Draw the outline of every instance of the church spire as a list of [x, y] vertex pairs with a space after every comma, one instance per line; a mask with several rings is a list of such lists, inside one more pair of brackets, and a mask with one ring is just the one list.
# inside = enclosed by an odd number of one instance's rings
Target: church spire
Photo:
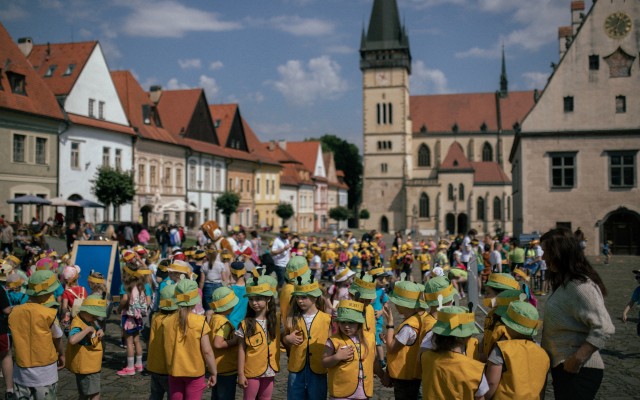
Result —
[[500, 93], [501, 97], [506, 97], [508, 94], [508, 82], [506, 70], [506, 63], [505, 58], [504, 43], [502, 46], [502, 62], [500, 80]]
[[360, 66], [362, 70], [378, 68], [385, 68], [402, 67], [407, 69], [410, 74], [411, 68], [411, 58], [408, 35], [403, 24], [401, 24], [396, 0], [374, 0], [372, 11], [367, 34], [362, 36], [360, 51], [361, 57]]

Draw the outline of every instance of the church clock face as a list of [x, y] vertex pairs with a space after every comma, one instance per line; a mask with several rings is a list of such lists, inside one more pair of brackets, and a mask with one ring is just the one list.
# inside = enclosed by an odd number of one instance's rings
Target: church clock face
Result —
[[622, 12], [615, 12], [608, 16], [605, 21], [604, 26], [605, 31], [607, 35], [613, 39], [620, 39], [626, 36], [631, 30], [632, 26], [632, 22], [630, 17], [626, 14]]
[[375, 77], [376, 85], [382, 86], [383, 85], [388, 85], [390, 81], [389, 72], [380, 71], [375, 73]]

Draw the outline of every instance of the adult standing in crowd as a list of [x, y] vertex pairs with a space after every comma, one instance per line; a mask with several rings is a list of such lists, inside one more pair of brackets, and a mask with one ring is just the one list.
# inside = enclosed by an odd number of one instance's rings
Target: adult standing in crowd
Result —
[[251, 237], [251, 244], [253, 251], [252, 259], [256, 265], [260, 265], [261, 259], [260, 261], [262, 242], [261, 238], [256, 230], [252, 230], [250, 233]]
[[72, 250], [73, 244], [76, 239], [78, 234], [76, 224], [72, 221], [68, 226], [67, 230], [66, 231], [66, 240], [67, 248], [69, 252]]
[[2, 228], [2, 232], [0, 233], [0, 237], [2, 244], [2, 250], [5, 255], [11, 254], [13, 250], [14, 233], [13, 229], [9, 223], [4, 219], [2, 219], [1, 224]]
[[167, 228], [166, 224], [160, 224], [156, 230], [155, 234], [156, 236], [157, 242], [161, 248], [161, 257], [166, 259], [167, 255], [167, 250], [170, 240], [169, 232]]
[[132, 227], [131, 224], [127, 224], [124, 228], [123, 234], [124, 236], [125, 245], [128, 249], [129, 248], [133, 247], [135, 243], [134, 232]]
[[288, 264], [290, 257], [290, 253], [289, 251], [292, 247], [289, 241], [289, 228], [284, 224], [280, 229], [280, 235], [274, 239], [271, 249], [271, 254], [275, 264], [278, 283], [278, 288], [282, 287], [284, 283], [284, 277], [286, 265]]
[[551, 370], [555, 397], [559, 399], [594, 399], [604, 376], [604, 364], [599, 352], [615, 330], [605, 306], [603, 297], [608, 293], [600, 277], [587, 260], [578, 241], [572, 232], [566, 229], [553, 229], [541, 236], [541, 242], [544, 253], [543, 257], [547, 265], [547, 273], [553, 292], [545, 304], [542, 340], [542, 347], [548, 352], [551, 359]]

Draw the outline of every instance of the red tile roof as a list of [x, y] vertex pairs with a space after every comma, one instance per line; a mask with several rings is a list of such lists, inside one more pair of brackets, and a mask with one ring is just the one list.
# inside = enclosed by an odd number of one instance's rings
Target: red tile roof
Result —
[[131, 127], [103, 120], [101, 120], [80, 115], [68, 113], [69, 120], [75, 124], [81, 125], [88, 126], [100, 129], [109, 130], [115, 132], [127, 134], [133, 136], [135, 135], [135, 131]]
[[487, 161], [483, 162], [471, 162], [474, 169], [474, 184], [511, 184], [510, 180], [500, 165], [496, 162], [490, 162]]
[[[410, 105], [410, 115], [413, 122], [413, 132], [419, 132], [424, 125], [428, 132], [452, 132], [455, 124], [460, 132], [479, 132], [484, 122], [486, 129], [492, 131], [498, 131], [496, 97], [495, 93], [472, 93], [466, 94], [427, 95], [411, 96]], [[502, 130], [510, 130], [516, 122], [521, 123], [524, 118], [534, 105], [534, 91], [522, 91], [520, 92], [509, 92], [508, 96], [500, 99], [500, 108]]]
[[473, 168], [471, 162], [465, 157], [463, 149], [459, 142], [455, 141], [449, 148], [447, 153], [442, 163], [439, 168], [442, 170], [469, 170]]
[[275, 158], [271, 156], [247, 122], [244, 118], [242, 118], [243, 128], [245, 135], [245, 139], [249, 148], [249, 152], [259, 161], [263, 163], [268, 164], [280, 166], [280, 164]]
[[160, 114], [163, 118], [162, 122], [165, 128], [173, 134], [177, 134], [186, 132], [199, 99], [203, 92], [203, 89], [197, 88], [196, 89], [174, 90], [163, 90], [160, 96], [157, 106]]
[[298, 164], [302, 165], [302, 163], [294, 157], [287, 151], [282, 148], [281, 146], [274, 142], [268, 143], [263, 143], [263, 147], [268, 151], [272, 158], [276, 160], [281, 163], [291, 163]]
[[225, 149], [220, 146], [215, 144], [194, 139], [186, 138], [182, 138], [180, 142], [190, 147], [193, 151], [212, 155], [222, 157], [228, 158], [228, 154]]
[[[264, 149], [269, 153], [271, 157], [278, 161], [283, 167], [280, 180], [281, 184], [285, 185], [298, 186], [303, 184], [308, 185], [314, 185], [313, 181], [311, 179], [311, 172], [303, 166], [304, 165], [287, 151], [274, 142], [264, 143], [263, 144]], [[304, 179], [305, 175], [309, 177], [309, 179]]]
[[[45, 81], [55, 95], [65, 95], [69, 94], [90, 56], [98, 44], [98, 41], [83, 42], [52, 44], [34, 45], [32, 51], [28, 56], [28, 60], [36, 71]], [[49, 68], [54, 65], [57, 66], [50, 77], [45, 77]], [[75, 65], [70, 75], [64, 75], [66, 71], [71, 64]]]
[[214, 105], [209, 105], [210, 113], [215, 126], [219, 141], [222, 146], [226, 146], [234, 117], [238, 109], [238, 104], [218, 104]]
[[318, 152], [320, 148], [321, 144], [319, 141], [307, 141], [303, 142], [287, 142], [286, 147], [288, 153], [292, 155], [297, 159], [302, 162], [306, 169], [312, 172], [312, 177], [315, 173], [315, 168], [317, 160]]
[[[0, 84], [3, 90], [0, 90], [0, 108], [5, 108], [27, 113], [63, 120], [64, 116], [56, 99], [50, 89], [42, 80], [34, 70], [3, 26], [0, 23], [0, 67], [2, 69], [0, 76]], [[26, 95], [16, 94], [12, 93], [11, 86], [6, 74], [9, 70], [24, 75], [25, 79]]]

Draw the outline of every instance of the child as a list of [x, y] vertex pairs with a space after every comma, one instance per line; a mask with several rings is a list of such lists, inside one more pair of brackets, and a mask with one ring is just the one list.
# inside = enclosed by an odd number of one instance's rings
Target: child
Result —
[[99, 272], [92, 272], [88, 278], [88, 284], [91, 294], [97, 294], [101, 295], [106, 292], [106, 281], [103, 275]]
[[550, 363], [549, 357], [543, 349], [532, 340], [541, 324], [538, 320], [538, 313], [534, 306], [526, 302], [520, 301], [515, 301], [510, 303], [506, 311], [500, 311], [502, 322], [506, 327], [510, 339], [498, 341], [492, 350], [488, 358], [485, 372], [489, 386], [487, 397], [497, 400], [506, 399], [536, 399], [544, 397], [544, 390]]
[[311, 276], [309, 281], [305, 283], [301, 277], [297, 277], [297, 283], [294, 287], [293, 300], [285, 324], [285, 333], [281, 341], [289, 349], [288, 367], [289, 373], [287, 389], [287, 399], [292, 400], [306, 399], [313, 400], [327, 399], [327, 371], [322, 362], [322, 350], [331, 333], [331, 316], [323, 311], [325, 307], [325, 301], [315, 277]]
[[161, 327], [164, 320], [178, 309], [175, 297], [175, 284], [168, 284], [160, 291], [159, 306], [159, 312], [154, 314], [150, 329], [150, 333], [147, 351], [147, 364], [146, 368], [150, 373], [151, 377], [150, 382], [150, 400], [164, 400], [165, 393], [169, 393], [168, 371], [164, 349], [163, 334]]
[[422, 249], [422, 253], [418, 256], [418, 260], [420, 263], [420, 265], [422, 273], [422, 281], [423, 285], [426, 280], [427, 274], [426, 274], [431, 268], [431, 256], [429, 253], [429, 247], [425, 245], [421, 247]]
[[[12, 307], [26, 303], [28, 300], [28, 296], [23, 291], [24, 280], [19, 274], [13, 273], [6, 277], [6, 286], [9, 302]], [[0, 276], [0, 281], [4, 276]]]
[[383, 368], [387, 367], [384, 354], [384, 343], [381, 336], [383, 332], [383, 307], [389, 300], [386, 293], [387, 279], [391, 274], [381, 267], [377, 267], [369, 272], [375, 280], [376, 284], [376, 297], [372, 304], [374, 310], [376, 322], [376, 332], [375, 330], [376, 348], [377, 356], [381, 363]]
[[498, 337], [502, 335], [502, 332], [493, 332], [494, 327], [499, 319], [497, 316], [494, 316], [496, 303], [493, 299], [503, 292], [509, 290], [513, 290], [520, 291], [520, 285], [509, 273], [492, 273], [484, 286], [486, 293], [484, 301], [484, 306], [488, 308], [493, 308], [486, 315], [484, 325], [483, 339], [480, 348], [480, 359], [485, 360]]
[[472, 335], [479, 332], [475, 325], [475, 315], [463, 307], [450, 306], [441, 308], [437, 313], [437, 321], [432, 330], [434, 334], [433, 339], [434, 349], [424, 352], [421, 357], [422, 377], [422, 398], [427, 399], [484, 399], [489, 389], [484, 372], [484, 364], [480, 362], [469, 358], [465, 353], [467, 342]]
[[[423, 321], [426, 332], [421, 344], [421, 352], [432, 348], [433, 331], [432, 329], [437, 320], [437, 313], [439, 308], [452, 305], [454, 300], [454, 296], [458, 295], [457, 291], [445, 276], [437, 276], [432, 278], [425, 284], [424, 297], [428, 310], [424, 315]], [[466, 353], [470, 356], [474, 355], [469, 350], [468, 345]]]
[[66, 266], [63, 271], [63, 278], [66, 283], [66, 288], [62, 296], [62, 305], [61, 310], [63, 317], [61, 322], [66, 332], [68, 332], [69, 326], [73, 317], [74, 319], [78, 312], [79, 306], [87, 296], [87, 292], [85, 288], [79, 285], [78, 286], [78, 281], [80, 269], [78, 266]]
[[371, 340], [375, 343], [375, 312], [371, 303], [376, 297], [376, 284], [374, 281], [373, 276], [365, 271], [360, 271], [360, 277], [356, 276], [354, 281], [349, 288], [349, 293], [352, 299], [364, 303], [365, 318], [365, 322], [363, 329], [365, 336], [371, 336]]
[[273, 389], [275, 374], [279, 371], [280, 351], [280, 325], [277, 320], [274, 294], [269, 283], [262, 277], [258, 278], [254, 277], [252, 283], [246, 286], [246, 296], [249, 300], [245, 319], [240, 324], [235, 334], [242, 339], [238, 348], [238, 385], [244, 389], [243, 399], [270, 399]]
[[332, 336], [326, 341], [322, 362], [323, 366], [328, 369], [328, 390], [331, 398], [366, 399], [373, 397], [373, 379], [375, 356], [373, 349], [375, 342], [372, 335], [365, 335], [362, 328], [365, 322], [363, 302], [348, 300], [343, 300], [338, 303], [336, 322], [338, 322], [339, 332]]
[[100, 374], [102, 366], [103, 349], [102, 340], [104, 332], [97, 322], [98, 318], [107, 318], [107, 302], [99, 295], [94, 294], [84, 299], [79, 309], [78, 315], [74, 317], [71, 323], [66, 351], [66, 367], [76, 375], [76, 385], [81, 399], [87, 399], [96, 400], [100, 398], [101, 387], [100, 382]]
[[[639, 285], [633, 292], [629, 303], [625, 306], [622, 317], [623, 322], [627, 322], [627, 318], [628, 313], [635, 304], [640, 304], [640, 270], [633, 270], [632, 272], [634, 273], [636, 281]], [[640, 336], [640, 318], [637, 327], [637, 335]]]
[[608, 240], [603, 244], [602, 249], [602, 253], [605, 257], [604, 265], [608, 265], [609, 264], [612, 253], [611, 249], [612, 241]]
[[313, 255], [309, 263], [309, 266], [312, 272], [315, 276], [315, 280], [319, 282], [322, 274], [322, 264], [320, 254], [320, 248], [314, 244], [311, 248]]
[[294, 288], [294, 283], [297, 277], [302, 277], [304, 281], [308, 281], [311, 275], [306, 258], [299, 256], [293, 256], [286, 265], [285, 278], [286, 283], [279, 293], [280, 317], [281, 323], [283, 326], [288, 315], [292, 294]]
[[[209, 334], [210, 328], [204, 316], [193, 312], [195, 306], [202, 303], [196, 281], [183, 279], [175, 286], [175, 295], [178, 311], [166, 317], [161, 326], [163, 345], [169, 378], [169, 399], [201, 399], [205, 388], [215, 386], [217, 378], [217, 370], [213, 351], [211, 347]], [[205, 384], [205, 373], [207, 369], [210, 374]]]
[[439, 266], [441, 268], [445, 271], [447, 271], [450, 269], [450, 265], [449, 260], [447, 256], [447, 251], [449, 247], [446, 243], [441, 242], [438, 246], [438, 253], [436, 254], [435, 261], [435, 265]]
[[16, 282], [18, 292], [24, 296], [26, 301], [28, 296], [19, 292], [22, 278], [18, 274], [12, 273], [12, 266], [4, 263], [0, 263], [0, 281], [8, 280], [7, 285], [8, 293], [4, 287], [0, 285], [0, 365], [4, 380], [5, 386], [8, 389], [5, 394], [5, 399], [16, 399], [13, 390], [13, 361], [12, 356], [10, 334], [8, 322], [8, 316], [11, 312], [13, 308], [11, 301], [10, 296], [14, 289], [10, 286]]
[[537, 299], [532, 292], [528, 284], [530, 280], [530, 275], [528, 275], [526, 271], [520, 268], [516, 268], [513, 272], [513, 275], [517, 282], [521, 284], [522, 292], [527, 295], [527, 300], [535, 307], [537, 307]]
[[238, 355], [238, 351], [237, 347], [239, 342], [238, 336], [234, 335], [234, 327], [227, 317], [239, 303], [239, 299], [231, 289], [224, 287], [220, 287], [215, 290], [212, 295], [212, 301], [209, 305], [213, 313], [209, 322], [211, 330], [210, 336], [211, 344], [214, 350], [217, 369], [218, 371], [218, 379], [216, 384], [212, 389], [212, 400], [235, 399], [237, 378]]
[[421, 300], [423, 289], [421, 285], [407, 281], [400, 281], [395, 283], [393, 290], [389, 297], [390, 301], [394, 304], [398, 313], [406, 319], [399, 325], [397, 334], [394, 334], [394, 324], [392, 312], [387, 308], [384, 312], [387, 322], [386, 337], [387, 357], [388, 363], [387, 372], [394, 383], [394, 397], [400, 399], [417, 399], [419, 395], [421, 380], [419, 361], [420, 345], [427, 331], [423, 319], [425, 305]]
[[334, 284], [329, 287], [328, 292], [332, 305], [338, 302], [349, 298], [349, 287], [351, 282], [351, 278], [356, 274], [351, 269], [346, 267], [337, 271], [336, 275], [334, 277]]
[[245, 280], [246, 270], [243, 262], [232, 262], [230, 268], [230, 277], [232, 282], [231, 287], [232, 290], [238, 298], [239, 302], [227, 317], [236, 330], [239, 325], [240, 323], [245, 317], [248, 303], [246, 296], [246, 287]]

